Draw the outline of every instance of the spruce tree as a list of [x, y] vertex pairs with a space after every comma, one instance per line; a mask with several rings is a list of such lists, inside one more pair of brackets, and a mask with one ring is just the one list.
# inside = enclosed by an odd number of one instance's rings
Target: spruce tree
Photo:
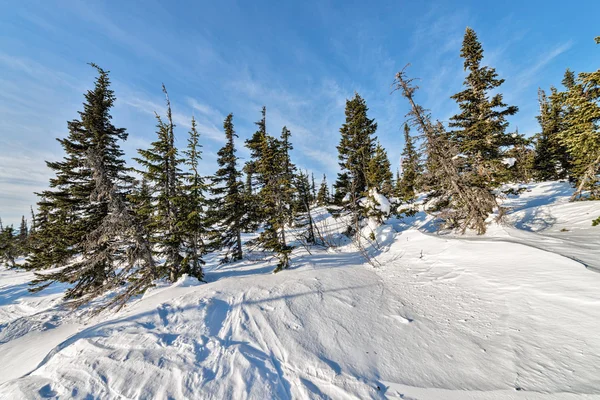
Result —
[[[73, 284], [65, 293], [65, 299], [86, 298], [88, 294], [97, 292], [114, 273], [115, 266], [112, 258], [106, 255], [105, 250], [110, 246], [107, 241], [99, 242], [95, 248], [89, 248], [87, 238], [91, 232], [97, 231], [109, 214], [110, 199], [98, 195], [98, 186], [94, 176], [94, 167], [100, 169], [112, 187], [114, 196], [123, 198], [132, 180], [128, 175], [119, 141], [128, 138], [124, 128], [117, 128], [112, 124], [110, 112], [115, 102], [115, 95], [111, 89], [108, 72], [91, 63], [98, 73], [94, 88], [86, 93], [83, 108], [79, 113], [81, 119], [68, 122], [69, 134], [66, 139], [58, 139], [66, 154], [63, 161], [47, 162], [48, 167], [56, 174], [50, 181], [50, 189], [40, 193], [35, 233], [32, 238], [31, 252], [27, 260], [27, 267], [38, 270], [69, 264], [56, 273], [49, 274], [37, 273], [31, 290], [40, 290], [55, 281]], [[97, 256], [92, 264], [74, 260], [77, 254], [86, 257]]]
[[310, 244], [314, 244], [316, 240], [315, 235], [314, 222], [312, 216], [311, 202], [314, 197], [312, 189], [312, 182], [314, 182], [314, 175], [311, 176], [311, 182], [309, 182], [308, 174], [301, 171], [295, 176], [295, 186], [298, 196], [298, 201], [300, 204], [297, 220], [296, 218], [296, 226], [303, 229], [302, 238], [305, 243]]
[[319, 188], [319, 190], [316, 197], [316, 202], [318, 206], [325, 206], [329, 205], [330, 197], [330, 195], [326, 177], [324, 173], [323, 178], [323, 179]]
[[29, 231], [28, 227], [27, 222], [24, 216], [22, 216], [20, 225], [19, 229], [18, 240], [18, 247], [20, 255], [27, 255], [28, 251], [28, 245]]
[[451, 228], [459, 228], [464, 232], [467, 228], [475, 229], [479, 235], [485, 233], [487, 226], [486, 220], [493, 211], [499, 207], [492, 188], [473, 185], [469, 175], [461, 171], [461, 165], [457, 161], [459, 153], [456, 145], [451, 141], [445, 128], [439, 121], [434, 124], [429, 113], [414, 100], [414, 94], [417, 88], [412, 84], [412, 79], [407, 79], [405, 68], [396, 75], [395, 86], [408, 101], [411, 107], [409, 114], [411, 122], [424, 137], [426, 155], [428, 160], [427, 171], [428, 179], [435, 188], [432, 194], [432, 199], [438, 217], [444, 220], [446, 227]]
[[346, 101], [345, 116], [345, 122], [340, 129], [341, 136], [340, 143], [337, 147], [339, 163], [341, 170], [335, 185], [336, 189], [336, 199], [340, 202], [349, 194], [350, 208], [355, 208], [357, 202], [367, 192], [369, 163], [374, 151], [374, 136], [378, 124], [367, 116], [368, 109], [365, 100], [356, 92], [354, 97]]
[[252, 232], [256, 230], [261, 222], [264, 218], [260, 204], [260, 200], [258, 194], [264, 186], [264, 182], [262, 175], [258, 172], [260, 160], [263, 158], [263, 153], [267, 147], [266, 112], [266, 107], [263, 106], [261, 112], [262, 119], [255, 123], [258, 128], [250, 139], [245, 140], [246, 147], [250, 150], [250, 160], [245, 163], [244, 170], [246, 174], [245, 195], [244, 201], [245, 207], [245, 216], [242, 224], [247, 232]]
[[184, 263], [184, 258], [181, 254], [185, 249], [185, 232], [179, 223], [182, 219], [180, 183], [182, 176], [180, 167], [183, 161], [179, 158], [177, 149], [174, 142], [174, 126], [170, 102], [165, 86], [163, 84], [163, 89], [166, 99], [167, 110], [166, 121], [156, 114], [157, 126], [157, 140], [151, 143], [150, 149], [138, 149], [139, 157], [135, 158], [136, 162], [145, 169], [138, 171], [147, 182], [151, 189], [152, 195], [152, 200], [155, 210], [147, 228], [152, 234], [151, 240], [154, 246], [156, 258], [166, 260], [160, 267], [161, 275], [173, 282], [189, 269]]
[[264, 249], [275, 253], [279, 260], [275, 272], [279, 272], [289, 266], [289, 255], [292, 249], [287, 243], [285, 228], [286, 224], [290, 222], [290, 210], [293, 198], [293, 183], [290, 179], [295, 168], [290, 160], [289, 150], [292, 146], [289, 140], [290, 132], [284, 126], [280, 140], [269, 135], [264, 130], [264, 108], [263, 110], [263, 119], [255, 136], [247, 143], [252, 153], [252, 158], [246, 165], [251, 167], [254, 172], [256, 185], [260, 188], [254, 196], [260, 209], [259, 220], [263, 226], [263, 230], [255, 242]]
[[377, 142], [372, 156], [369, 161], [367, 172], [367, 188], [376, 188], [378, 192], [388, 197], [390, 197], [393, 193], [393, 175], [391, 169], [391, 165], [386, 152], [379, 142]]
[[575, 81], [572, 81], [570, 76], [565, 76], [566, 86], [568, 90], [564, 98], [566, 111], [564, 119], [565, 127], [561, 134], [562, 142], [567, 149], [572, 159], [572, 176], [576, 181], [577, 189], [573, 196], [573, 200], [585, 191], [589, 191], [592, 199], [600, 198], [600, 189], [598, 175], [600, 169], [600, 68], [596, 71], [587, 73], [580, 73]]
[[188, 169], [187, 173], [183, 174], [179, 182], [177, 207], [179, 211], [178, 229], [182, 231], [184, 242], [184, 249], [185, 255], [183, 260], [184, 272], [202, 281], [204, 276], [202, 267], [205, 263], [201, 257], [207, 253], [207, 247], [205, 242], [209, 229], [207, 225], [207, 202], [205, 195], [207, 188], [203, 178], [199, 172], [199, 163], [201, 159], [201, 145], [199, 141], [199, 135], [195, 118], [192, 117], [187, 146], [183, 153], [186, 157], [184, 162]]
[[227, 143], [217, 152], [218, 157], [217, 161], [219, 168], [212, 178], [212, 184], [210, 190], [212, 194], [210, 220], [216, 225], [215, 240], [215, 247], [226, 250], [221, 263], [240, 260], [243, 256], [241, 234], [243, 227], [243, 220], [246, 208], [243, 186], [240, 180], [241, 174], [237, 166], [238, 157], [236, 156], [235, 139], [237, 135], [234, 130], [233, 119], [233, 114], [229, 114], [224, 121], [224, 129]]
[[18, 248], [18, 238], [12, 225], [8, 225], [0, 228], [0, 262], [5, 264], [12, 268], [16, 268], [16, 259], [18, 256], [19, 251]]
[[466, 157], [462, 158], [465, 162], [461, 168], [475, 172], [471, 175], [471, 184], [482, 187], [486, 187], [493, 183], [498, 184], [498, 171], [504, 168], [501, 162], [503, 147], [515, 145], [512, 135], [506, 132], [508, 125], [506, 117], [516, 114], [519, 109], [515, 106], [508, 106], [504, 103], [502, 94], [498, 93], [491, 95], [491, 91], [497, 91], [505, 79], [499, 79], [495, 69], [481, 65], [483, 58], [483, 49], [473, 29], [467, 27], [460, 55], [464, 60], [464, 70], [468, 72], [464, 82], [465, 89], [450, 97], [458, 102], [460, 113], [452, 117], [449, 126], [456, 129], [451, 132], [451, 138], [458, 147], [459, 152]]
[[398, 188], [397, 194], [400, 199], [405, 202], [412, 202], [418, 189], [418, 182], [422, 173], [422, 168], [420, 162], [420, 155], [415, 146], [412, 138], [410, 134], [410, 128], [407, 122], [404, 125], [404, 136], [405, 144], [401, 159], [402, 175], [398, 182], [397, 188]]
[[566, 148], [561, 141], [561, 133], [564, 129], [564, 96], [558, 92], [556, 88], [552, 87], [550, 97], [541, 89], [538, 90], [538, 98], [540, 109], [540, 114], [536, 117], [540, 125], [541, 131], [535, 137], [535, 150], [534, 167], [538, 179], [545, 180], [564, 179], [571, 169], [570, 162], [570, 158]]

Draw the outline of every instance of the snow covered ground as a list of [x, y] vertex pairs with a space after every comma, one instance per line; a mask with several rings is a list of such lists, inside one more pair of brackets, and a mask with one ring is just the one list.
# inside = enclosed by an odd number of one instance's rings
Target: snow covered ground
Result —
[[336, 235], [344, 225], [320, 214], [321, 229], [332, 233], [330, 241], [341, 246], [329, 249], [294, 250], [292, 269], [271, 275], [274, 260], [256, 260], [221, 266], [209, 262], [206, 285], [185, 277], [174, 285], [157, 287], [119, 313], [107, 313], [91, 318], [64, 308], [60, 299], [61, 287], [52, 287], [46, 292], [30, 294], [25, 291], [29, 272], [0, 271], [0, 399], [64, 398], [237, 399], [600, 399], [600, 227], [591, 227], [591, 220], [600, 215], [600, 202], [567, 203], [571, 191], [566, 183], [547, 182], [528, 186], [528, 191], [504, 200], [509, 210], [505, 224], [492, 226], [486, 236], [435, 234], [432, 222], [421, 213], [405, 221], [393, 220], [377, 230], [379, 248], [372, 251], [381, 267], [372, 267], [349, 242]]

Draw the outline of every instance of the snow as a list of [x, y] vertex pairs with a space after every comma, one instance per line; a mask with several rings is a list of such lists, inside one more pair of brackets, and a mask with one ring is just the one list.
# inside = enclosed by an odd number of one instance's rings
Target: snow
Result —
[[526, 185], [523, 194], [506, 196], [502, 204], [509, 209], [504, 225], [493, 225], [485, 236], [433, 232], [434, 221], [423, 213], [401, 220], [391, 220], [375, 229], [378, 246], [369, 250], [381, 267], [369, 265], [350, 241], [341, 239], [345, 221], [327, 216], [325, 209], [315, 210], [315, 221], [334, 248], [294, 249], [291, 269], [272, 275], [274, 260], [263, 259], [219, 266], [216, 260], [208, 260], [205, 284], [185, 276], [174, 285], [159, 285], [118, 313], [105, 313], [91, 318], [63, 307], [59, 296], [64, 287], [53, 287], [47, 292], [30, 294], [25, 291], [30, 272], [0, 271], [0, 399], [58, 398], [267, 399], [600, 399], [600, 273], [600, 227], [591, 227], [591, 220], [600, 214], [600, 202], [567, 202], [572, 191], [567, 183], [547, 182]]
[[512, 168], [515, 164], [517, 160], [513, 157], [507, 157], [509, 158], [504, 158], [502, 161], [502, 163], [506, 165], [507, 167]]

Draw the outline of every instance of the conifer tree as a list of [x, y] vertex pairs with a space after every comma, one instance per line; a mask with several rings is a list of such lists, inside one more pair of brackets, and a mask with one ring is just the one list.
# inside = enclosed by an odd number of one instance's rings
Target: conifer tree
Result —
[[311, 202], [314, 202], [316, 198], [317, 194], [317, 191], [315, 182], [314, 173], [311, 172], [311, 194], [312, 198]]
[[[40, 193], [39, 212], [35, 222], [36, 228], [32, 241], [31, 252], [27, 260], [27, 267], [37, 270], [69, 264], [58, 272], [50, 274], [37, 273], [31, 291], [40, 290], [55, 281], [73, 284], [65, 293], [66, 300], [85, 298], [91, 293], [96, 293], [114, 273], [115, 266], [112, 259], [105, 252], [109, 245], [108, 241], [102, 241], [92, 248], [88, 245], [88, 236], [99, 228], [109, 214], [110, 199], [97, 195], [98, 187], [90, 157], [95, 157], [94, 165], [104, 176], [113, 189], [113, 195], [122, 199], [132, 180], [128, 175], [119, 141], [128, 138], [124, 128], [116, 128], [111, 121], [110, 111], [115, 101], [115, 96], [110, 87], [108, 72], [91, 63], [98, 73], [94, 88], [86, 93], [83, 111], [79, 112], [80, 119], [68, 122], [69, 134], [67, 138], [58, 140], [66, 154], [63, 161], [47, 162], [48, 167], [54, 171], [55, 177], [50, 179], [50, 189]], [[93, 263], [74, 261], [73, 256], [95, 257]]]
[[336, 182], [336, 200], [340, 202], [349, 194], [350, 208], [355, 208], [358, 201], [367, 192], [369, 163], [374, 151], [374, 135], [378, 125], [373, 119], [369, 119], [367, 115], [368, 108], [365, 101], [357, 92], [354, 97], [346, 101], [345, 113], [346, 117], [345, 122], [340, 129], [341, 136], [340, 143], [337, 147], [338, 151], [339, 164], [341, 169]]
[[26, 255], [28, 252], [28, 245], [29, 231], [28, 227], [27, 222], [24, 216], [22, 216], [20, 225], [19, 229], [18, 240], [19, 255]]
[[227, 142], [217, 153], [218, 157], [217, 162], [219, 167], [212, 179], [212, 184], [210, 190], [212, 195], [211, 220], [217, 227], [215, 234], [215, 247], [225, 249], [225, 254], [220, 262], [225, 262], [241, 260], [243, 256], [241, 234], [243, 230], [243, 221], [246, 208], [243, 186], [240, 180], [241, 173], [238, 169], [234, 138], [238, 137], [234, 130], [233, 119], [233, 114], [229, 114], [224, 121], [224, 129]]
[[508, 106], [504, 103], [502, 94], [496, 93], [490, 98], [490, 92], [495, 91], [502, 85], [505, 79], [499, 79], [495, 69], [481, 65], [483, 58], [483, 49], [473, 29], [467, 27], [460, 55], [464, 60], [464, 70], [469, 72], [464, 81], [465, 89], [450, 97], [458, 102], [460, 113], [452, 117], [449, 126], [456, 129], [451, 132], [451, 137], [458, 147], [459, 152], [466, 157], [461, 157], [465, 162], [461, 168], [474, 171], [470, 178], [471, 184], [483, 187], [489, 186], [492, 182], [499, 183], [496, 178], [498, 170], [503, 169], [502, 159], [502, 148], [506, 146], [512, 146], [514, 142], [512, 135], [505, 132], [508, 125], [505, 117], [513, 115], [519, 110], [516, 106]]
[[[278, 151], [281, 152], [281, 156], [283, 163], [283, 172], [281, 178], [281, 190], [282, 202], [285, 206], [287, 210], [287, 223], [291, 223], [293, 219], [293, 209], [292, 205], [295, 192], [294, 184], [295, 178], [295, 167], [291, 161], [290, 154], [293, 147], [290, 141], [291, 133], [289, 129], [284, 125], [280, 138]], [[308, 188], [308, 196], [307, 200], [309, 204], [312, 202], [312, 193], [309, 185]]]
[[152, 204], [156, 207], [147, 229], [152, 233], [151, 240], [154, 246], [156, 257], [166, 261], [160, 266], [161, 274], [172, 282], [176, 281], [188, 269], [181, 254], [185, 249], [185, 233], [180, 224], [182, 211], [179, 206], [181, 201], [180, 182], [182, 175], [180, 167], [183, 161], [178, 155], [174, 142], [174, 126], [170, 102], [165, 86], [163, 84], [163, 89], [166, 99], [167, 110], [166, 121], [156, 114], [157, 126], [157, 140], [151, 143], [150, 149], [139, 149], [137, 154], [141, 155], [134, 160], [145, 169], [138, 171], [150, 186], [152, 194]]
[[247, 144], [251, 151], [252, 159], [245, 165], [250, 167], [254, 173], [256, 185], [260, 188], [255, 195], [260, 209], [259, 220], [263, 225], [263, 230], [255, 242], [260, 245], [263, 249], [274, 252], [279, 259], [275, 272], [279, 272], [289, 266], [289, 255], [292, 249], [287, 243], [285, 232], [285, 225], [290, 222], [290, 210], [292, 206], [293, 182], [289, 180], [295, 168], [290, 160], [289, 150], [292, 146], [289, 140], [290, 131], [283, 127], [281, 138], [277, 139], [267, 134], [264, 130], [264, 107], [263, 109], [263, 119], [259, 124], [259, 130]]
[[418, 183], [422, 170], [420, 162], [420, 156], [413, 142], [413, 140], [410, 134], [410, 128], [407, 122], [404, 125], [404, 135], [405, 145], [402, 154], [401, 166], [402, 168], [402, 175], [398, 182], [398, 191], [397, 193], [400, 199], [405, 202], [412, 202], [418, 189]]
[[440, 122], [434, 123], [427, 111], [414, 101], [414, 94], [417, 88], [412, 84], [412, 79], [407, 79], [405, 68], [396, 75], [395, 86], [409, 102], [411, 109], [409, 113], [410, 121], [424, 137], [426, 154], [428, 161], [428, 173], [436, 188], [433, 195], [437, 204], [438, 216], [444, 220], [447, 227], [460, 229], [464, 232], [468, 228], [475, 229], [479, 235], [485, 233], [487, 225], [486, 220], [498, 205], [496, 197], [491, 188], [472, 185], [468, 174], [461, 173], [461, 167], [457, 161], [458, 150], [449, 138], [444, 126]]
[[184, 272], [202, 281], [204, 275], [201, 267], [206, 263], [201, 257], [207, 253], [205, 241], [209, 229], [206, 224], [207, 218], [206, 212], [207, 204], [205, 194], [207, 187], [199, 171], [199, 163], [201, 159], [201, 145], [199, 141], [199, 135], [195, 118], [192, 117], [187, 146], [183, 153], [186, 157], [184, 162], [188, 169], [179, 182], [177, 207], [179, 211], [178, 229], [182, 231], [184, 240], [185, 256], [182, 262], [184, 266]]
[[377, 191], [385, 196], [390, 197], [393, 193], [393, 175], [391, 171], [391, 165], [386, 152], [379, 142], [377, 142], [372, 156], [369, 161], [367, 172], [367, 187], [377, 189]]
[[318, 206], [325, 206], [329, 205], [330, 197], [330, 195], [326, 177], [324, 173], [323, 178], [323, 179], [319, 188], [319, 190], [316, 197], [316, 202]]
[[600, 189], [598, 175], [600, 169], [600, 68], [596, 71], [587, 73], [580, 73], [574, 82], [570, 74], [565, 76], [565, 86], [569, 89], [564, 98], [566, 110], [564, 119], [565, 127], [561, 134], [562, 142], [567, 149], [572, 159], [572, 176], [576, 181], [577, 189], [572, 198], [579, 196], [586, 190], [590, 192], [590, 197], [594, 199], [600, 197]]
[[15, 230], [11, 224], [0, 229], [0, 263], [4, 263], [12, 268], [16, 268], [16, 259], [18, 256], [18, 238], [15, 234]]
[[314, 244], [316, 240], [315, 238], [314, 223], [312, 216], [311, 203], [313, 198], [312, 187], [312, 182], [314, 182], [314, 175], [311, 176], [311, 182], [309, 182], [308, 174], [301, 171], [295, 176], [295, 186], [298, 196], [298, 200], [300, 204], [298, 216], [296, 223], [297, 227], [304, 228], [303, 240], [308, 244]]
[[87, 92], [79, 120], [75, 119], [67, 123], [69, 132], [67, 138], [57, 139], [66, 154], [62, 161], [46, 162], [47, 166], [54, 172], [55, 176], [50, 179], [50, 188], [39, 194], [38, 208], [44, 213], [44, 219], [37, 221], [36, 245], [27, 261], [30, 269], [41, 269], [63, 265], [82, 250], [79, 245], [89, 231], [94, 229], [107, 213], [107, 204], [102, 202], [91, 202], [90, 197], [94, 188], [87, 160], [87, 152], [91, 147], [100, 146], [104, 163], [111, 179], [118, 183], [121, 188], [132, 180], [127, 176], [123, 154], [118, 145], [118, 140], [126, 140], [127, 134], [124, 128], [116, 128], [111, 122], [110, 110], [115, 100], [114, 94], [110, 87], [108, 72], [94, 64], [90, 64], [98, 73], [94, 89]]
[[541, 127], [541, 132], [536, 135], [535, 140], [535, 151], [534, 166], [538, 179], [545, 180], [564, 179], [570, 170], [570, 157], [566, 149], [561, 140], [561, 133], [564, 129], [564, 123], [563, 112], [564, 104], [563, 97], [558, 92], [556, 88], [552, 87], [550, 97], [541, 89], [538, 90], [538, 98], [540, 109], [540, 114], [536, 117]]
[[264, 180], [262, 176], [258, 171], [260, 161], [263, 157], [263, 153], [268, 146], [267, 140], [266, 121], [266, 107], [263, 106], [261, 112], [262, 119], [254, 123], [258, 128], [250, 139], [245, 140], [246, 147], [250, 150], [250, 160], [245, 163], [244, 170], [246, 174], [245, 195], [244, 201], [246, 209], [243, 225], [247, 231], [253, 231], [257, 229], [259, 224], [264, 218], [260, 205], [260, 201], [258, 194], [262, 189], [264, 185]]

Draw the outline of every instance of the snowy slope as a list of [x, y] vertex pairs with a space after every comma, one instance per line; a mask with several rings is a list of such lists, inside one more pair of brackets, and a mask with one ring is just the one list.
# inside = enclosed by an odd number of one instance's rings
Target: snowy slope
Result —
[[591, 220], [600, 214], [600, 202], [567, 203], [570, 190], [566, 184], [549, 182], [528, 186], [530, 191], [504, 201], [510, 210], [506, 225], [492, 227], [484, 237], [432, 234], [430, 220], [420, 214], [408, 221], [392, 221], [378, 230], [380, 249], [373, 251], [382, 267], [374, 268], [337, 234], [344, 225], [321, 214], [319, 224], [340, 247], [333, 249], [294, 250], [293, 269], [272, 275], [273, 263], [267, 259], [220, 266], [209, 262], [206, 285], [186, 278], [174, 285], [158, 287], [117, 314], [108, 313], [89, 319], [61, 308], [58, 286], [46, 294], [28, 295], [24, 290], [29, 274], [3, 270], [0, 276], [0, 397], [4, 399], [56, 398], [349, 399], [600, 399], [600, 274], [591, 269], [600, 269], [600, 227], [591, 227]]

